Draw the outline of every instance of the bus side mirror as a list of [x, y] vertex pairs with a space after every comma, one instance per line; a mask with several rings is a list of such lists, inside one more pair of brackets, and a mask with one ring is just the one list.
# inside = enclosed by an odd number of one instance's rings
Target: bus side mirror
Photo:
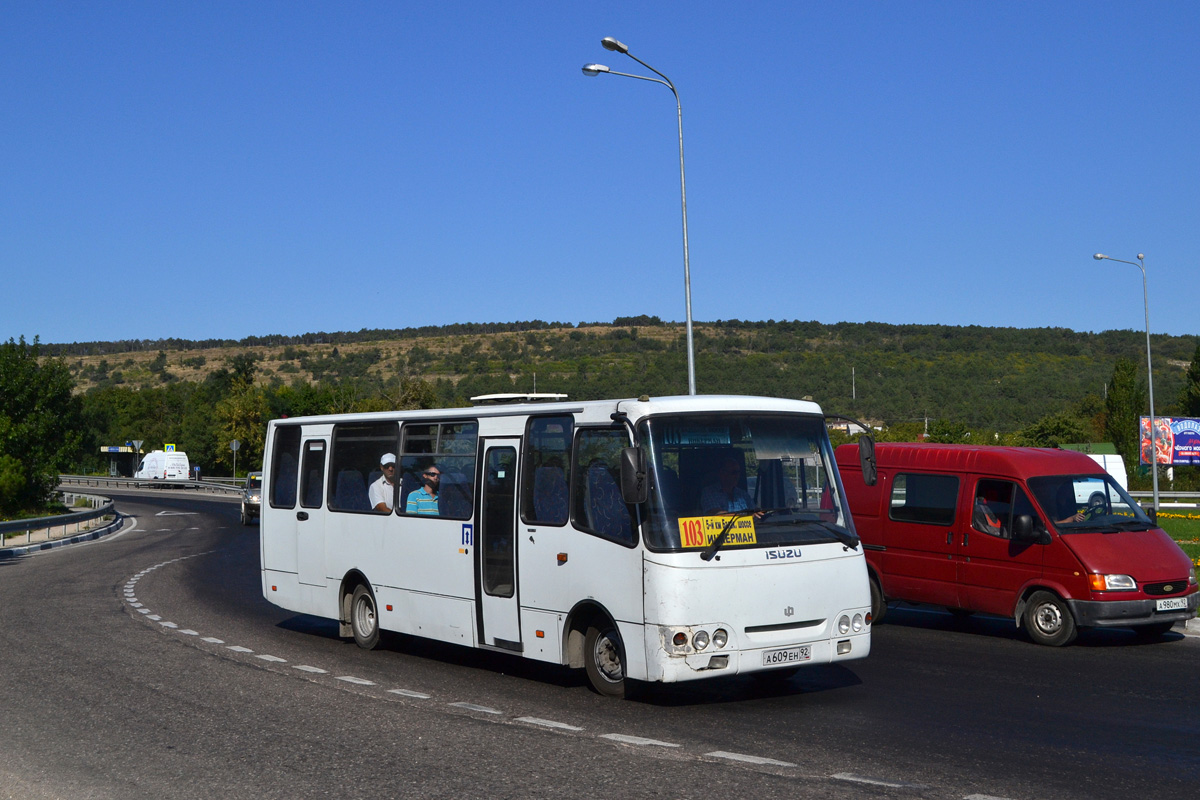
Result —
[[621, 449], [620, 484], [622, 499], [626, 504], [637, 505], [646, 502], [648, 494], [646, 457], [643, 449], [639, 447], [629, 447]]
[[877, 481], [877, 467], [875, 451], [875, 442], [869, 434], [865, 434], [859, 437], [859, 457], [864, 483], [869, 486], [874, 486]]

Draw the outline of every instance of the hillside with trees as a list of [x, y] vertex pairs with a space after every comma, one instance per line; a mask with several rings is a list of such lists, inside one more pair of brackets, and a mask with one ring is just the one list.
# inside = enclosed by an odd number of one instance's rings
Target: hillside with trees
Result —
[[[242, 441], [238, 470], [257, 468], [266, 421], [274, 417], [336, 412], [468, 405], [470, 396], [499, 392], [560, 392], [577, 399], [686, 393], [686, 357], [683, 325], [644, 315], [600, 323], [513, 322], [201, 341], [169, 340], [42, 344], [38, 358], [57, 364], [73, 383], [79, 412], [70, 412], [78, 444], [62, 468], [79, 471], [108, 469], [99, 447], [141, 438], [147, 450], [172, 441], [210, 474], [228, 474], [231, 468], [230, 438]], [[1135, 331], [1077, 332], [1061, 328], [1030, 329], [783, 321], [718, 320], [695, 325], [697, 387], [700, 392], [810, 397], [829, 411], [858, 417], [884, 429], [883, 438], [1034, 444], [1116, 440], [1132, 415], [1145, 413], [1145, 335]], [[1152, 336], [1157, 413], [1194, 413], [1200, 398], [1200, 344], [1197, 336]]]

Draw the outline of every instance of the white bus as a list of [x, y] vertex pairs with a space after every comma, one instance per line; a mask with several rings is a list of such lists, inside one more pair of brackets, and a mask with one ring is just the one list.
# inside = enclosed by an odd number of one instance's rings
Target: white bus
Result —
[[[693, 396], [581, 402], [532, 402], [526, 401], [452, 409], [316, 416], [271, 421], [266, 438], [260, 548], [264, 597], [287, 610], [340, 621], [341, 634], [370, 649], [384, 629], [583, 669], [599, 694], [624, 697], [627, 680], [669, 682], [770, 671], [863, 658], [870, 650], [870, 594], [864, 555], [850, 519], [821, 409], [812, 402], [740, 396]], [[389, 512], [373, 510], [369, 489], [387, 456], [396, 459]], [[436, 501], [408, 502], [426, 475], [441, 472]]]

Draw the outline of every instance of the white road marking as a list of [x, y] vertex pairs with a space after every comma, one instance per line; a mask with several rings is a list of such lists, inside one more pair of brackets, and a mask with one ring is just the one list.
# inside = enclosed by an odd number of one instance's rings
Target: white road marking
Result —
[[264, 654], [260, 654], [255, 657], [265, 661], [276, 663], [287, 663], [285, 659], [277, 657], [272, 655]]
[[450, 706], [483, 713], [498, 715], [503, 713], [496, 709], [471, 703], [463, 702], [457, 702], [455, 703], [449, 703]]
[[152, 614], [147, 618], [156, 621], [162, 620], [162, 616]]
[[142, 614], [150, 614], [150, 609], [144, 608], [137, 608], [138, 612]]
[[224, 641], [214, 637], [203, 637], [202, 641], [212, 644], [224, 644]]
[[326, 670], [316, 667], [305, 665], [297, 665], [293, 668], [306, 672], [316, 674], [327, 674]]
[[964, 798], [964, 800], [1011, 800], [1008, 798], [998, 797], [994, 796], [977, 794], [972, 794]]
[[682, 745], [647, 738], [617, 734], [606, 734], [599, 737], [600, 738], [638, 746], [653, 746], [677, 748]]
[[766, 765], [786, 767], [793, 767], [798, 766], [793, 763], [762, 757], [748, 755], [722, 751], [716, 751], [705, 754], [709, 757], [717, 758], [759, 765]]
[[185, 629], [177, 631], [183, 635], [194, 636], [198, 636], [198, 632], [190, 629]]
[[544, 727], [578, 732], [584, 730], [583, 728], [555, 721], [531, 717], [519, 717], [517, 721]]
[[245, 653], [253, 653], [254, 651], [248, 648], [240, 646], [229, 646], [226, 648], [234, 652]]
[[179, 627], [176, 623], [168, 621], [158, 621], [161, 626], [174, 629]]
[[388, 692], [406, 697], [418, 699], [431, 699], [430, 695], [410, 690], [402, 689], [393, 689]]
[[337, 676], [337, 680], [357, 685], [372, 686], [376, 685], [374, 682], [364, 679], [352, 676]]
[[157, 513], [155, 516], [159, 517], [168, 516], [178, 516], [195, 515], [199, 512], [184, 512], [168, 511], [164, 510]]
[[866, 777], [850, 773], [838, 773], [831, 776], [834, 779], [885, 787], [892, 788], [900, 788], [923, 789], [929, 787], [919, 784]]

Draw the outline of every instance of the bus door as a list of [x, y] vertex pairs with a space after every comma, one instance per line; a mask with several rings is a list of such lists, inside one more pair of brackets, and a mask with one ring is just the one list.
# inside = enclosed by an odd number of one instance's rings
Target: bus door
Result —
[[520, 438], [484, 439], [482, 445], [481, 474], [477, 520], [477, 609], [480, 625], [480, 643], [517, 652], [522, 651], [518, 606], [517, 581], [516, 512], [517, 472]]
[[325, 514], [323, 507], [328, 437], [320, 438], [313, 437], [305, 439], [302, 451], [299, 480], [299, 507], [295, 510], [298, 579], [301, 584], [324, 586], [326, 582], [325, 557]]

